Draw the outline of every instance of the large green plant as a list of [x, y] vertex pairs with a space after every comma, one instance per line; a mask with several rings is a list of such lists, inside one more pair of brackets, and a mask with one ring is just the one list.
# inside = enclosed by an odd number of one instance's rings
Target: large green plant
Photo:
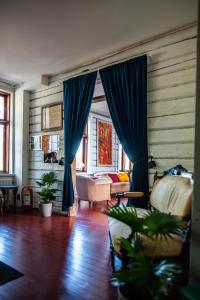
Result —
[[40, 194], [39, 195], [42, 203], [48, 203], [55, 199], [55, 193], [58, 191], [60, 191], [56, 188], [51, 187], [58, 182], [58, 180], [55, 172], [51, 171], [51, 172], [46, 173], [42, 175], [40, 181], [36, 181], [37, 185], [41, 188], [41, 191], [36, 193]]
[[[131, 228], [131, 234], [128, 239], [122, 238], [119, 239], [121, 254], [126, 257], [127, 265], [113, 274], [113, 283], [118, 286], [125, 286], [133, 292], [138, 293], [136, 297], [140, 297], [140, 299], [156, 300], [163, 299], [163, 295], [167, 295], [169, 287], [173, 282], [176, 275], [181, 272], [179, 265], [173, 263], [166, 259], [160, 259], [156, 258], [156, 251], [162, 239], [166, 239], [169, 237], [173, 238], [173, 234], [180, 234], [180, 229], [183, 224], [178, 218], [170, 214], [157, 211], [150, 211], [142, 217], [138, 217], [135, 208], [127, 207], [123, 205], [122, 206], [109, 208], [106, 212], [107, 215], [124, 223]], [[152, 258], [145, 256], [145, 248], [142, 242], [141, 235], [144, 235], [149, 238], [154, 240], [154, 249]]]

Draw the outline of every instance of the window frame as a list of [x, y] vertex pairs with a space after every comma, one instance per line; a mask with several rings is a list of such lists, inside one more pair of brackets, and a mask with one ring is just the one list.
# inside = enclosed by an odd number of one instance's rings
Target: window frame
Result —
[[122, 148], [121, 155], [119, 163], [119, 166], [122, 168], [118, 170], [120, 171], [130, 171], [131, 169], [131, 162], [129, 159], [129, 169], [127, 170], [125, 167], [125, 158], [126, 154], [124, 150], [123, 149], [122, 145], [120, 143], [119, 146], [120, 144]]
[[84, 164], [84, 166], [83, 167], [79, 169], [80, 168], [76, 168], [76, 171], [81, 172], [87, 172], [87, 168], [88, 156], [88, 122], [87, 125], [86, 125], [82, 139], [82, 161]]
[[0, 125], [3, 125], [4, 127], [4, 141], [5, 141], [3, 146], [3, 170], [0, 170], [0, 173], [9, 173], [9, 156], [10, 132], [10, 94], [0, 91], [0, 96], [3, 97], [4, 97], [4, 118], [2, 119], [0, 119]]

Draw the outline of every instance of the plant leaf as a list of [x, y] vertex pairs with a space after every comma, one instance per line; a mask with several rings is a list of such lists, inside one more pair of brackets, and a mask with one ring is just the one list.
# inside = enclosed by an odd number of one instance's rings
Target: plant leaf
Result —
[[179, 230], [181, 225], [183, 222], [175, 216], [169, 213], [166, 213], [158, 211], [149, 211], [144, 218], [144, 223], [145, 235], [146, 235], [151, 238], [158, 238], [158, 236], [161, 240], [163, 238], [171, 237], [172, 234], [180, 234]]
[[127, 207], [123, 204], [120, 206], [116, 207], [112, 207], [110, 208], [106, 211], [105, 212], [108, 216], [113, 218], [124, 223], [129, 226], [130, 226], [133, 232], [143, 233], [143, 218], [138, 218], [136, 210], [134, 207]]

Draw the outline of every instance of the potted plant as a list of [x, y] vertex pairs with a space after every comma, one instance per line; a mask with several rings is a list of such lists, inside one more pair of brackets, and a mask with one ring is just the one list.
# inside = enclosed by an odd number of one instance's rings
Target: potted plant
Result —
[[40, 193], [39, 191], [38, 193], [40, 197], [40, 205], [41, 213], [44, 217], [48, 217], [52, 215], [52, 200], [56, 199], [55, 198], [55, 193], [59, 190], [53, 187], [54, 184], [58, 182], [58, 180], [55, 172], [51, 171], [42, 175], [40, 181], [36, 181], [37, 184], [41, 189]]
[[[169, 287], [172, 286], [175, 278], [181, 271], [180, 266], [168, 259], [158, 259], [156, 256], [156, 249], [158, 249], [160, 241], [169, 237], [174, 234], [180, 234], [180, 229], [183, 224], [183, 222], [175, 216], [157, 211], [149, 211], [144, 216], [139, 218], [137, 215], [137, 211], [132, 207], [127, 207], [123, 205], [123, 206], [109, 208], [106, 212], [108, 216], [116, 219], [131, 227], [131, 234], [128, 239], [123, 238], [119, 238], [121, 257], [122, 255], [122, 266], [119, 271], [113, 273], [112, 283], [119, 288], [118, 299], [130, 299], [151, 300], [166, 299], [169, 291]], [[153, 253], [150, 258], [147, 253], [149, 251], [142, 241], [141, 235], [154, 240], [155, 242]]]

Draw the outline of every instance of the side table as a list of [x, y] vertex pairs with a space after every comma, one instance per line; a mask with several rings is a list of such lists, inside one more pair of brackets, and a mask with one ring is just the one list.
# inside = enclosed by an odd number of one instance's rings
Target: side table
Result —
[[14, 194], [14, 209], [16, 212], [16, 199], [18, 188], [19, 187], [15, 185], [5, 186], [1, 186], [0, 184], [0, 191], [2, 192], [2, 196], [4, 197], [0, 197], [0, 213], [3, 214], [3, 208], [5, 204], [8, 199], [9, 190], [13, 190]]

